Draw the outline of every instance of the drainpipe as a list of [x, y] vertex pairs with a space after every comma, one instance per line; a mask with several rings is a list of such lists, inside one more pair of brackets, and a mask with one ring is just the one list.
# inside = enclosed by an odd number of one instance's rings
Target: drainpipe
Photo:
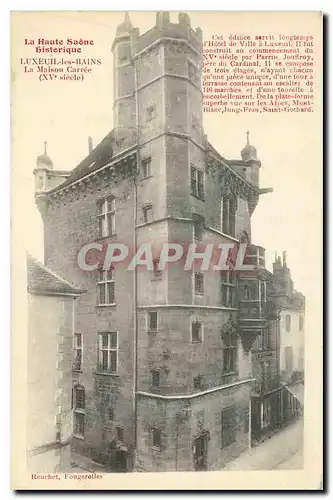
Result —
[[[137, 382], [138, 374], [138, 312], [137, 314], [138, 306], [138, 280], [137, 267], [135, 267], [133, 274], [134, 311], [134, 325], [133, 346], [134, 350], [133, 371], [133, 426], [134, 424], [133, 433], [134, 454], [133, 459], [133, 469], [136, 465], [137, 449], [137, 394], [138, 386]], [[136, 171], [134, 177], [133, 187], [134, 191], [134, 215], [133, 244], [135, 255], [137, 251], [137, 176], [140, 170], [140, 156], [139, 133], [139, 111], [138, 96], [137, 73], [136, 59], [133, 57], [134, 69], [134, 81], [135, 91], [136, 113]]]
[[252, 445], [252, 408], [251, 396], [250, 394], [249, 405], [249, 423], [248, 440], [248, 448], [251, 449]]

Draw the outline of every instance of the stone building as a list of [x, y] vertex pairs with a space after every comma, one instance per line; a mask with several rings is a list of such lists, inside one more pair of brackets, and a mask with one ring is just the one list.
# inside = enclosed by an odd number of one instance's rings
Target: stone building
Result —
[[285, 424], [302, 414], [304, 403], [304, 380], [305, 314], [305, 297], [299, 292], [295, 290], [291, 276], [291, 272], [287, 265], [286, 252], [283, 252], [282, 261], [281, 258], [276, 256], [273, 266], [273, 279], [275, 291], [275, 298], [279, 304], [280, 314], [280, 360], [281, 382], [284, 387], [282, 392], [283, 398], [283, 417]]
[[61, 472], [68, 471], [70, 464], [70, 445], [73, 433], [72, 386], [73, 327], [74, 301], [82, 292], [71, 285], [28, 255], [27, 264], [28, 321], [28, 362], [27, 377], [28, 389], [27, 412], [27, 465], [28, 471], [34, 473], [49, 472]]
[[[42, 177], [37, 184], [36, 201], [44, 222], [45, 263], [53, 270], [87, 291], [76, 300], [75, 357], [73, 368], [74, 409], [75, 428], [74, 449], [121, 470], [155, 471], [220, 469], [249, 445], [250, 401], [256, 386], [252, 371], [252, 348], [261, 337], [263, 344], [267, 335], [274, 337], [276, 317], [274, 305], [267, 293], [272, 279], [265, 267], [262, 250], [251, 242], [251, 218], [261, 195], [271, 190], [259, 188], [260, 161], [248, 137], [240, 159], [227, 161], [209, 142], [203, 129], [201, 79], [202, 57], [202, 33], [200, 29], [192, 30], [188, 14], [179, 14], [179, 23], [171, 23], [167, 12], [156, 14], [156, 25], [142, 35], [132, 26], [128, 16], [118, 28], [113, 44], [114, 84], [113, 128], [106, 136], [64, 180], [64, 171], [54, 171], [52, 162], [39, 161], [34, 175]], [[256, 272], [249, 274], [185, 271], [184, 266], [175, 264], [162, 271], [158, 269], [158, 249], [166, 241], [181, 243], [248, 243], [251, 249], [248, 258], [256, 258]], [[128, 271], [122, 264], [107, 271], [82, 271], [77, 263], [77, 254], [89, 242], [121, 242], [134, 251], [143, 243], [155, 244], [154, 269], [150, 271]], [[270, 369], [264, 376], [276, 380], [276, 352]]]

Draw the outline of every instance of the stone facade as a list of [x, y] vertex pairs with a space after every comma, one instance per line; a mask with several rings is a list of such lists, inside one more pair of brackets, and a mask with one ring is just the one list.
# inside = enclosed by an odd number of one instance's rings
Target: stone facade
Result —
[[[176, 265], [157, 274], [152, 271], [128, 271], [125, 265], [115, 266], [112, 274], [115, 298], [107, 304], [99, 302], [100, 271], [83, 272], [77, 264], [77, 254], [89, 242], [120, 242], [128, 246], [131, 253], [143, 243], [154, 243], [157, 252], [163, 242], [189, 243], [197, 240], [196, 229], [199, 223], [201, 243], [251, 243], [251, 216], [261, 195], [270, 189], [259, 189], [259, 162], [255, 148], [248, 141], [239, 160], [226, 160], [209, 143], [203, 132], [201, 80], [202, 54], [202, 34], [200, 29], [192, 30], [188, 15], [180, 14], [178, 24], [170, 23], [167, 13], [158, 13], [155, 27], [142, 35], [132, 27], [128, 18], [119, 27], [112, 47], [114, 58], [114, 129], [60, 185], [44, 185], [44, 191], [38, 190], [36, 198], [44, 223], [45, 260], [48, 266], [87, 291], [76, 302], [76, 332], [82, 338], [82, 359], [73, 372], [73, 386], [84, 388], [84, 433], [74, 439], [74, 449], [108, 463], [113, 455], [124, 455], [124, 469], [134, 466], [138, 470], [176, 470], [219, 469], [249, 445], [249, 410], [254, 381], [252, 371], [252, 346], [265, 329], [273, 339], [276, 334], [276, 316], [269, 314], [260, 290], [270, 279], [259, 247], [251, 246], [259, 254], [254, 276], [236, 276], [231, 288], [221, 282], [228, 278], [216, 272], [203, 272], [201, 288], [197, 291], [193, 272]], [[107, 237], [100, 232], [100, 205], [109, 198], [114, 204], [115, 226]], [[118, 366], [113, 370], [101, 368], [101, 342], [108, 342], [111, 334]], [[272, 348], [275, 352], [269, 376], [276, 381], [279, 373], [277, 347]], [[251, 298], [243, 294], [252, 283], [259, 292]], [[200, 337], [194, 340], [193, 331], [200, 328]]]

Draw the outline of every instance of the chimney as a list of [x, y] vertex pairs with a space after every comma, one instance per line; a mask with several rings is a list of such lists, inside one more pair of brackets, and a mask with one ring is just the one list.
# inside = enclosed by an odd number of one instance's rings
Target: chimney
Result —
[[89, 136], [88, 139], [88, 148], [89, 154], [92, 152], [93, 148], [93, 141], [91, 136]]
[[286, 258], [286, 251], [283, 251], [283, 267], [287, 267]]

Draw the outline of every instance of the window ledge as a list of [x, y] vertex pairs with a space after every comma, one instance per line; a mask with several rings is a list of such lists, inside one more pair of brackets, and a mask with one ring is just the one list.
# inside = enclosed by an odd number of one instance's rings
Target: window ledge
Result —
[[82, 369], [78, 369], [72, 368], [72, 372], [77, 373], [83, 373], [83, 370]]
[[97, 304], [96, 306], [97, 308], [102, 307], [100, 308], [109, 307], [116, 307], [117, 305], [116, 303], [113, 303], [109, 304]]
[[108, 376], [115, 377], [119, 378], [121, 376], [118, 373], [114, 372], [105, 372], [95, 371], [94, 374], [100, 376], [98, 375], [104, 376]]
[[161, 281], [163, 278], [162, 274], [161, 276], [155, 276], [151, 278], [151, 281]]
[[149, 334], [153, 334], [158, 333], [158, 329], [148, 329], [147, 332]]
[[141, 179], [142, 181], [147, 180], [153, 177], [153, 175], [150, 175], [146, 177], [142, 177]]
[[96, 238], [96, 242], [102, 242], [108, 240], [109, 238], [113, 238], [117, 237], [117, 233], [114, 234], [106, 236], [99, 236]]
[[192, 340], [191, 343], [194, 344], [202, 344], [203, 343], [202, 340], [197, 340], [199, 341]]
[[195, 291], [195, 295], [198, 296], [204, 297], [202, 296], [204, 296], [204, 292], [201, 292]]

